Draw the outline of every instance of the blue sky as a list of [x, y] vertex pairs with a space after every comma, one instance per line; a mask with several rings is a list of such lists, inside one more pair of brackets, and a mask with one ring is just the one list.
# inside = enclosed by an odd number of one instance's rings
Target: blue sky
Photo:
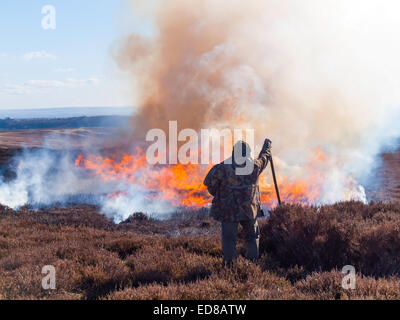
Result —
[[[22, 0], [1, 0], [0, 5], [0, 109], [17, 109], [53, 107], [88, 106], [123, 106], [130, 105], [129, 99], [121, 87], [122, 77], [111, 56], [110, 51], [114, 42], [121, 37], [123, 25], [121, 20], [126, 19], [126, 13], [122, 14], [126, 9], [125, 0]], [[56, 30], [47, 30], [42, 29], [42, 20], [44, 16], [41, 11], [44, 5], [53, 5], [56, 10]], [[131, 25], [137, 29], [142, 27], [132, 14]]]

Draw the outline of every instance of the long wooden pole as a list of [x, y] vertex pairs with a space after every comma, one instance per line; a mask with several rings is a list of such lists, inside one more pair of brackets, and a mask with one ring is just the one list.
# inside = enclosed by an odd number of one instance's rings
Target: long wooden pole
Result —
[[273, 160], [271, 155], [270, 159], [271, 169], [273, 177], [274, 185], [275, 185], [275, 189], [279, 205], [281, 205], [281, 202], [278, 186], [275, 172]]

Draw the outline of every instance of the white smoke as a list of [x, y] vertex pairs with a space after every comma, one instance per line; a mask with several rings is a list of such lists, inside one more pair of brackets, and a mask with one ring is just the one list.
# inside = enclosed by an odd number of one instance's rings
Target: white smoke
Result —
[[125, 220], [135, 212], [143, 212], [151, 215], [156, 218], [164, 218], [169, 216], [174, 210], [167, 202], [163, 202], [159, 200], [155, 201], [148, 200], [148, 192], [147, 192], [138, 186], [126, 184], [126, 195], [113, 198], [107, 198], [102, 201], [102, 211], [104, 214], [118, 223]]
[[[54, 205], [64, 205], [70, 203], [86, 203], [99, 205], [102, 213], [118, 223], [126, 219], [135, 212], [145, 212], [157, 218], [164, 218], [173, 211], [168, 204], [160, 200], [151, 202], [147, 197], [146, 191], [122, 179], [115, 181], [105, 181], [100, 177], [91, 175], [75, 165], [76, 154], [65, 151], [44, 149], [34, 150], [26, 149], [23, 153], [14, 159], [16, 167], [16, 178], [11, 181], [0, 183], [0, 204], [4, 205], [13, 209], [18, 209], [26, 204], [35, 207]], [[65, 145], [68, 149], [68, 139], [64, 139]]]

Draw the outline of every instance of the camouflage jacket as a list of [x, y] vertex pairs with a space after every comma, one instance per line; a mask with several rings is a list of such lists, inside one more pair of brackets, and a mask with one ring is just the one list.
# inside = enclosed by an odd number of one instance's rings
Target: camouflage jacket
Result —
[[225, 161], [214, 166], [207, 175], [204, 182], [210, 194], [214, 197], [212, 202], [211, 211], [213, 218], [219, 221], [231, 222], [235, 222], [243, 220], [252, 220], [257, 218], [262, 213], [259, 189], [258, 178], [261, 173], [267, 166], [270, 155], [270, 150], [264, 147], [259, 156], [256, 160], [249, 159], [254, 165], [252, 173], [248, 175], [237, 175], [235, 170], [237, 166], [231, 161]]

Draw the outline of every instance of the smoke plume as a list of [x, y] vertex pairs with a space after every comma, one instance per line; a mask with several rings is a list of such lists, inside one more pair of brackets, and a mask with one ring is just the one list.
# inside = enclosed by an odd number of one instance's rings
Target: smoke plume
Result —
[[[121, 68], [131, 72], [140, 109], [133, 121], [133, 127], [139, 137], [153, 127], [167, 130], [168, 120], [178, 120], [180, 128], [254, 128], [259, 147], [266, 136], [273, 140], [273, 153], [278, 159], [278, 170], [290, 179], [317, 177], [318, 181], [323, 181], [321, 201], [330, 202], [352, 198], [364, 198], [362, 189], [357, 182], [365, 177], [373, 165], [380, 148], [399, 135], [400, 71], [400, 44], [396, 40], [400, 36], [399, 3], [393, 0], [382, 2], [378, 1], [310, 0], [303, 1], [253, 0], [247, 1], [197, 0], [141, 1], [133, 2], [134, 12], [153, 18], [155, 30], [151, 36], [132, 35], [123, 42], [116, 56]], [[323, 153], [323, 161], [319, 161], [318, 153]]]

